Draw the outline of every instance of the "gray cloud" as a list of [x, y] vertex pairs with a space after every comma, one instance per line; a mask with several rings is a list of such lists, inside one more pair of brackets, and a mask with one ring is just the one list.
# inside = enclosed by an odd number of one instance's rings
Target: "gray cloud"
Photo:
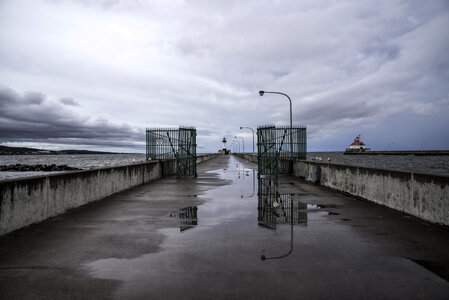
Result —
[[72, 106], [80, 106], [80, 104], [72, 98], [62, 98], [58, 101], [65, 105]]
[[1, 102], [0, 119], [0, 141], [5, 142], [16, 142], [20, 141], [27, 142], [31, 141], [69, 144], [74, 145], [79, 144], [128, 147], [137, 143], [144, 141], [144, 130], [139, 130], [125, 124], [120, 125], [114, 124], [103, 118], [95, 118], [79, 115], [67, 109], [56, 101], [48, 100], [44, 94], [38, 93], [27, 93], [22, 95], [9, 88], [0, 88], [0, 98]]
[[[134, 128], [143, 128], [154, 125], [193, 125], [206, 134], [198, 136], [198, 142], [208, 151], [215, 151], [224, 135], [235, 136], [242, 125], [253, 127], [267, 123], [288, 124], [288, 99], [273, 95], [258, 96], [257, 91], [262, 89], [286, 92], [293, 98], [293, 123], [308, 125], [311, 144], [324, 145], [345, 133], [344, 139], [352, 140], [353, 135], [378, 127], [398, 127], [394, 120], [399, 116], [404, 123], [403, 136], [413, 139], [407, 130], [418, 119], [428, 139], [441, 140], [440, 127], [449, 127], [438, 115], [448, 113], [449, 75], [449, 3], [444, 0], [431, 2], [391, 0], [370, 2], [364, 1], [334, 1], [330, 0], [265, 2], [261, 1], [124, 1], [19, 0], [0, 3], [0, 82], [18, 91], [40, 91], [46, 94], [20, 94], [3, 89], [0, 105], [2, 114], [8, 114], [9, 124], [2, 123], [2, 132], [11, 139], [15, 136], [32, 140], [33, 132], [45, 139], [57, 138], [88, 139], [91, 144], [97, 140], [118, 142], [121, 138], [138, 143], [142, 140], [133, 136]], [[110, 130], [123, 136], [101, 139], [102, 132]], [[381, 135], [373, 135], [373, 143], [382, 144]], [[385, 130], [385, 139], [393, 139], [392, 131]], [[29, 124], [38, 129], [30, 133]]]

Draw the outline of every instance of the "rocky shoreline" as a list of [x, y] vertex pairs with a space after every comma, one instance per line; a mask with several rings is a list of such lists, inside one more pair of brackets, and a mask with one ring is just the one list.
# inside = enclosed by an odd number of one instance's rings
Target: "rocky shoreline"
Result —
[[15, 171], [19, 172], [38, 171], [46, 171], [44, 172], [53, 171], [67, 171], [82, 170], [82, 169], [66, 166], [68, 165], [58, 165], [54, 164], [48, 165], [43, 165], [39, 164], [35, 165], [28, 165], [17, 164], [13, 165], [1, 165], [0, 167], [0, 171]]

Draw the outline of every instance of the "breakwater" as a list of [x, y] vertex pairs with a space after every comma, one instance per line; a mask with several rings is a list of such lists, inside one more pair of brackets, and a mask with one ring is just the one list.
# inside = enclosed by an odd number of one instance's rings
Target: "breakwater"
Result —
[[67, 171], [80, 170], [82, 169], [66, 166], [68, 165], [54, 165], [56, 164], [48, 165], [31, 165], [15, 164], [13, 165], [6, 165], [0, 166], [0, 171], [13, 171], [24, 172], [35, 171], [33, 172], [39, 171], [43, 171], [47, 172], [52, 171]]
[[[313, 161], [295, 161], [293, 165], [293, 174], [306, 180], [358, 197], [401, 211], [430, 222], [442, 225], [449, 226], [449, 176], [445, 175], [374, 168]], [[238, 156], [253, 162], [257, 162], [257, 156], [249, 154], [238, 154]]]
[[411, 150], [407, 151], [365, 151], [361, 152], [355, 151], [349, 151], [342, 153], [345, 155], [405, 155], [426, 156], [436, 156], [443, 155], [448, 156], [449, 154], [449, 150]]
[[[69, 210], [104, 198], [127, 189], [159, 179], [163, 176], [163, 163], [159, 161], [154, 161], [129, 165], [94, 169], [39, 176], [5, 180], [0, 181], [0, 236], [31, 224], [39, 222], [64, 213]], [[216, 154], [197, 155], [197, 164], [217, 156]]]

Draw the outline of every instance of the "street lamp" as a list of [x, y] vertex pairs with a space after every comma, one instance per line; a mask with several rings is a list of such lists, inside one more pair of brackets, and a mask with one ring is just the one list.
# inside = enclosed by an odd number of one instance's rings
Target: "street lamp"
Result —
[[290, 103], [290, 151], [291, 149], [290, 155], [292, 159], [293, 157], [293, 147], [292, 130], [292, 102], [290, 98], [287, 94], [279, 92], [275, 92], [265, 91], [261, 90], [260, 92], [259, 90], [259, 95], [263, 97], [264, 93], [278, 94], [283, 95], [287, 97]]
[[427, 143], [427, 139], [426, 141], [422, 141], [421, 144], [421, 150], [425, 149], [423, 148], [425, 143]]
[[240, 127], [241, 130], [245, 129], [244, 128], [252, 130], [253, 136], [253, 146], [252, 144], [253, 148], [253, 155], [254, 153], [254, 138], [255, 134], [253, 129], [249, 127]]
[[234, 152], [237, 153], [238, 153], [240, 149], [239, 148], [240, 144], [239, 141], [234, 138], [233, 140], [234, 148]]
[[235, 138], [241, 138], [242, 139], [243, 149], [243, 154], [245, 152], [244, 149], [245, 151], [244, 146], [244, 138], [240, 136], [235, 136]]

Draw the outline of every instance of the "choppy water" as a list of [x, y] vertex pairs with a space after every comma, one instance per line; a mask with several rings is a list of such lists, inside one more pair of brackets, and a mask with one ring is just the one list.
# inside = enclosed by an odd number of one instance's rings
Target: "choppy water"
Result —
[[426, 156], [404, 155], [345, 155], [341, 152], [311, 152], [306, 156], [309, 161], [317, 158], [321, 158], [321, 161], [327, 161], [334, 163], [353, 165], [377, 168], [387, 169], [402, 170], [418, 172], [442, 174], [449, 175], [449, 156]]
[[[143, 162], [145, 159], [145, 154], [109, 154], [105, 155], [91, 154], [85, 154], [81, 155], [6, 155], [0, 156], [0, 165], [24, 164], [25, 165], [38, 165], [36, 164], [49, 165], [53, 164], [60, 165], [69, 165], [67, 166], [83, 169], [88, 169], [126, 165]], [[58, 173], [56, 172], [0, 172], [0, 180], [5, 179], [41, 175]]]
[[[442, 174], [449, 175], [449, 156], [423, 156], [405, 155], [401, 156], [397, 155], [345, 155], [341, 152], [309, 152], [306, 159], [312, 160], [318, 158], [322, 161], [328, 161], [332, 163], [336, 163], [388, 169], [405, 170], [419, 172]], [[0, 165], [23, 164], [29, 165], [44, 164], [68, 165], [69, 166], [83, 169], [87, 169], [125, 165], [142, 162], [146, 159], [144, 154], [110, 154], [108, 155], [12, 155], [0, 156]], [[57, 172], [11, 172], [0, 172], [0, 180], [5, 179], [48, 174], [52, 174]]]

